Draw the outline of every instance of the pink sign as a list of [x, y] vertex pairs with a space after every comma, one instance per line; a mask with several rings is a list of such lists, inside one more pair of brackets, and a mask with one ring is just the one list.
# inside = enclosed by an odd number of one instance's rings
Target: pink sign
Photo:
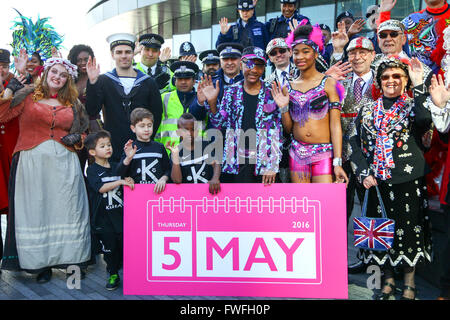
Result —
[[260, 297], [337, 298], [348, 299], [347, 265], [346, 195], [344, 184], [274, 184], [270, 186], [259, 184], [221, 184], [221, 191], [216, 197], [209, 194], [207, 184], [168, 184], [165, 191], [159, 195], [153, 194], [153, 185], [136, 185], [134, 192], [125, 187], [124, 232], [124, 294], [135, 295], [255, 296]]

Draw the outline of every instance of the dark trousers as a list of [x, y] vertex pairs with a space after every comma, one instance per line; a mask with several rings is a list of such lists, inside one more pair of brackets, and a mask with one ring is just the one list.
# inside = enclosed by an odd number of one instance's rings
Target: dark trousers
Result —
[[122, 265], [123, 257], [123, 233], [114, 233], [102, 233], [97, 235], [99, 240], [102, 245], [102, 250], [104, 257], [104, 259], [107, 265], [107, 271], [111, 274], [109, 275], [117, 274]]
[[347, 226], [351, 217], [354, 205], [355, 191], [360, 201], [361, 205], [364, 198], [365, 187], [357, 181], [355, 174], [354, 174], [349, 161], [347, 161], [343, 164], [343, 168], [349, 178], [349, 182], [346, 191], [346, 195], [347, 217]]

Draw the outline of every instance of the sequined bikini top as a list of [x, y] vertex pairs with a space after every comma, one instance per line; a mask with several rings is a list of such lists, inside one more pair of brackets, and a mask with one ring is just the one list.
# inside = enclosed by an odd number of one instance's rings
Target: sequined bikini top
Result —
[[289, 83], [290, 106], [289, 108], [290, 114], [293, 120], [303, 126], [308, 119], [319, 120], [323, 119], [327, 114], [329, 110], [329, 102], [328, 97], [325, 91], [325, 82], [328, 77], [326, 75], [322, 80], [319, 85], [303, 93], [303, 92], [292, 89]]

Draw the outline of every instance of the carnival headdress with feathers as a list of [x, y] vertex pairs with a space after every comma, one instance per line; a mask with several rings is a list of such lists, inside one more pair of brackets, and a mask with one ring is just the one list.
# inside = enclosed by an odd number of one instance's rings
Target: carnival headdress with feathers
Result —
[[21, 49], [25, 48], [28, 54], [38, 53], [43, 61], [44, 61], [52, 56], [51, 52], [53, 47], [59, 50], [63, 41], [63, 37], [56, 32], [52, 26], [47, 23], [50, 18], [44, 18], [42, 19], [38, 17], [37, 21], [34, 24], [31, 19], [24, 16], [16, 9], [14, 9], [19, 15], [18, 19], [14, 22], [14, 26], [12, 27], [13, 33], [12, 32], [13, 41], [11, 45], [13, 49], [12, 56], [18, 56]]
[[308, 45], [312, 47], [316, 52], [322, 53], [324, 49], [324, 45], [323, 36], [320, 26], [317, 24], [312, 26], [312, 30], [306, 39], [302, 37], [298, 38], [295, 37], [295, 30], [305, 25], [309, 22], [304, 18], [297, 26], [294, 31], [293, 29], [285, 40], [289, 47], [292, 48], [299, 43], [303, 43]]

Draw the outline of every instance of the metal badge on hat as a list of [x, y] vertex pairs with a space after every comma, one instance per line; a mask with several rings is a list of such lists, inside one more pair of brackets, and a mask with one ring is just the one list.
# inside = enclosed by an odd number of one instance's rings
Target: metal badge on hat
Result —
[[189, 42], [188, 44], [187, 42], [183, 44], [183, 49], [185, 52], [189, 52], [191, 48]]

